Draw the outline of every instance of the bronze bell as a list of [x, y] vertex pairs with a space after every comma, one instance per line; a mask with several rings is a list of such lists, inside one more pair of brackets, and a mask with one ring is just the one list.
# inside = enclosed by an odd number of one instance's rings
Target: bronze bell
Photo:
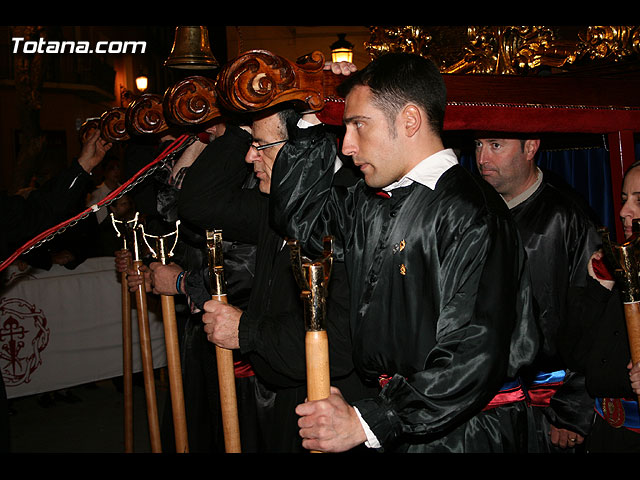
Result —
[[166, 67], [189, 69], [209, 69], [219, 67], [219, 63], [215, 58], [211, 50], [209, 40], [208, 29], [203, 26], [180, 26], [176, 28], [174, 43], [171, 52], [164, 64]]

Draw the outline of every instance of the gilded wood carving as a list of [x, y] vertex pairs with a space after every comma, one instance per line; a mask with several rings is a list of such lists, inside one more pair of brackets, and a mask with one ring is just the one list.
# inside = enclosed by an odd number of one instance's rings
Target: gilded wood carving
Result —
[[391, 51], [401, 51], [415, 53], [431, 58], [443, 73], [517, 75], [535, 74], [543, 68], [556, 69], [566, 71], [586, 65], [632, 61], [640, 54], [640, 26], [589, 26], [567, 27], [537, 26], [371, 26], [371, 38], [364, 47], [372, 58]]

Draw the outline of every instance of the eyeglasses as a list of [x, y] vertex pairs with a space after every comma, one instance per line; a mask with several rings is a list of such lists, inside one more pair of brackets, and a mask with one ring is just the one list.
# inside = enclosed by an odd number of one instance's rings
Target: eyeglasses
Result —
[[257, 150], [258, 151], [259, 151], [278, 145], [286, 142], [289, 140], [282, 140], [278, 141], [262, 145], [256, 145], [252, 144], [251, 146]]

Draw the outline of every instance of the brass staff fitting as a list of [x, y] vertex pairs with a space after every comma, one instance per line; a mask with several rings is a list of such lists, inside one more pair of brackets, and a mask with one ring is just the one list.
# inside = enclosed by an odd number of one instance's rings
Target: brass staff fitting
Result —
[[611, 242], [608, 229], [604, 228], [599, 229], [603, 240], [603, 251], [609, 267], [613, 269], [615, 278], [621, 290], [624, 303], [632, 303], [640, 301], [640, 285], [639, 276], [640, 254], [640, 220], [633, 220], [632, 235], [622, 244], [618, 244]]
[[298, 240], [288, 240], [293, 273], [301, 292], [301, 297], [304, 304], [305, 327], [307, 331], [325, 331], [326, 305], [328, 294], [328, 285], [332, 268], [333, 237], [327, 236], [324, 240], [324, 250], [322, 259], [314, 261], [302, 256]]
[[209, 274], [211, 294], [217, 296], [226, 295], [226, 283], [224, 274], [223, 261], [222, 236], [222, 230], [206, 230], [206, 239], [208, 251]]

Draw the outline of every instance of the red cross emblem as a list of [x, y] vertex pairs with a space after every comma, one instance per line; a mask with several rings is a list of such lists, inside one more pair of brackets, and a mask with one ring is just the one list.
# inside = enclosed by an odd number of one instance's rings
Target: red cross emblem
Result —
[[50, 331], [47, 327], [47, 320], [41, 310], [21, 299], [15, 298], [0, 298], [0, 367], [6, 386], [14, 386], [29, 382], [33, 373], [42, 363], [41, 354], [48, 344]]

